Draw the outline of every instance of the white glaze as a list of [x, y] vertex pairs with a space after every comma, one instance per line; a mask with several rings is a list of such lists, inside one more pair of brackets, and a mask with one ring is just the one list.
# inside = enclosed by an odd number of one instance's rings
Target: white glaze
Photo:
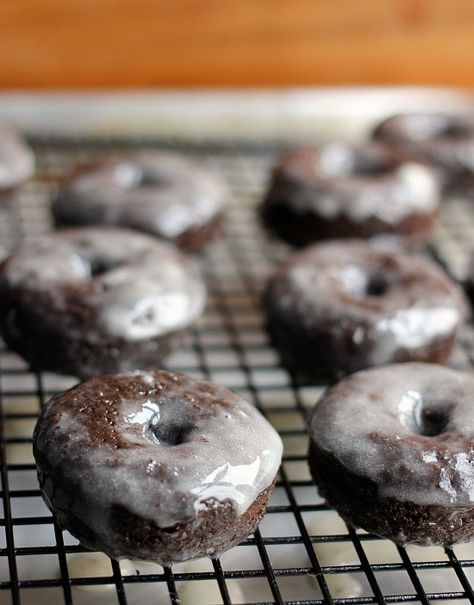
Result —
[[[130, 341], [138, 341], [155, 337], [184, 328], [202, 313], [205, 303], [205, 288], [193, 263], [172, 248], [147, 236], [130, 231], [106, 228], [86, 228], [88, 229], [67, 230], [38, 238], [24, 245], [12, 254], [4, 268], [3, 274], [8, 288], [16, 288], [51, 297], [60, 296], [63, 288], [85, 288], [88, 282], [93, 281], [95, 285], [94, 294], [84, 293], [86, 304], [94, 310], [99, 328], [106, 333]], [[110, 266], [108, 270], [96, 276], [92, 276], [93, 266], [98, 263]], [[88, 328], [83, 325], [78, 327], [79, 331]]]
[[392, 179], [378, 182], [367, 182], [363, 191], [359, 193], [356, 188], [360, 185], [355, 178], [348, 178], [346, 182], [337, 181], [334, 185], [334, 191], [325, 193], [320, 196], [309, 196], [299, 197], [295, 206], [301, 211], [312, 209], [325, 218], [333, 219], [339, 216], [345, 216], [356, 222], [361, 222], [373, 216], [387, 223], [392, 223], [400, 221], [407, 216], [417, 213], [424, 214], [434, 212], [439, 205], [439, 186], [430, 169], [420, 164], [410, 163], [402, 166], [392, 174]]
[[[213, 219], [222, 209], [225, 193], [223, 184], [216, 178], [180, 156], [171, 153], [155, 152], [139, 152], [111, 158], [91, 167], [70, 179], [61, 191], [54, 205], [54, 211], [65, 223], [102, 224], [114, 224], [146, 231], [171, 239], [190, 229], [196, 229]], [[154, 182], [141, 187], [140, 182], [143, 175]]]
[[[277, 433], [258, 411], [239, 396], [225, 389], [180, 375], [178, 383], [171, 374], [163, 371], [154, 374], [138, 372], [118, 376], [118, 379], [130, 377], [136, 380], [136, 399], [122, 401], [119, 408], [109, 408], [106, 395], [87, 383], [79, 387], [88, 396], [80, 401], [81, 410], [70, 413], [67, 405], [57, 398], [50, 401], [48, 414], [55, 410], [61, 411], [57, 424], [38, 422], [39, 432], [36, 439], [36, 447], [52, 467], [66, 473], [72, 481], [80, 481], [83, 490], [82, 505], [76, 505], [102, 544], [113, 544], [116, 528], [109, 523], [109, 510], [118, 505], [164, 529], [193, 519], [199, 524], [198, 514], [216, 502], [231, 501], [237, 516], [243, 514], [262, 491], [271, 485], [277, 473], [282, 454], [282, 443]], [[113, 419], [114, 429], [131, 447], [117, 449], [107, 443], [91, 445], [88, 424], [82, 420], [95, 410], [85, 411], [85, 400], [93, 405], [101, 410], [105, 407]], [[176, 445], [169, 445], [170, 433], [178, 429], [186, 431], [183, 441]], [[63, 443], [62, 436], [67, 436], [67, 445]]]
[[52, 287], [56, 284], [67, 283], [67, 284], [83, 282], [91, 278], [90, 264], [78, 254], [70, 244], [61, 237], [54, 235], [39, 237], [23, 245], [14, 251], [8, 259], [4, 278], [10, 288], [27, 288], [33, 290], [40, 290]]
[[204, 307], [205, 296], [204, 287], [190, 271], [190, 266], [184, 263], [182, 259], [166, 262], [161, 258], [152, 259], [138, 269], [132, 266], [112, 271], [103, 277], [103, 282], [108, 289], [104, 294], [101, 303], [101, 314], [106, 329], [112, 334], [133, 341], [152, 337], [182, 328], [201, 314]]
[[313, 160], [312, 171], [301, 173], [298, 166], [299, 158], [295, 155], [294, 165], [289, 164], [289, 178], [295, 184], [299, 182], [301, 186], [291, 199], [291, 205], [294, 210], [304, 212], [310, 210], [327, 219], [335, 219], [341, 215], [356, 223], [372, 218], [376, 218], [386, 223], [397, 223], [412, 214], [432, 214], [440, 204], [440, 184], [437, 175], [431, 168], [420, 163], [410, 162], [402, 163], [395, 167], [388, 167], [379, 174], [371, 174], [357, 173], [357, 156], [363, 153], [356, 148], [343, 143], [331, 143], [320, 148], [312, 150]]
[[12, 131], [4, 129], [0, 129], [0, 190], [16, 186], [31, 177], [34, 171], [35, 162], [33, 153], [29, 147]]
[[[391, 497], [424, 505], [473, 505], [474, 496], [474, 376], [432, 364], [411, 363], [395, 365], [359, 372], [327, 391], [316, 407], [310, 422], [311, 438], [320, 448], [336, 457], [341, 463], [356, 474], [372, 480], [377, 483], [380, 497]], [[447, 425], [442, 431], [450, 435], [449, 439], [440, 440], [435, 436], [420, 435], [417, 428], [423, 408], [436, 412], [444, 411], [449, 406]], [[391, 476], [390, 482], [384, 479], [388, 472]]]
[[343, 178], [349, 176], [355, 167], [354, 154], [352, 150], [347, 144], [340, 142], [332, 142], [320, 148], [317, 160], [314, 164], [314, 169], [316, 173], [323, 177], [334, 178]]
[[378, 320], [375, 325], [375, 330], [377, 334], [377, 345], [373, 348], [371, 360], [375, 363], [379, 360], [389, 360], [397, 347], [408, 350], [419, 348], [441, 337], [455, 333], [462, 318], [461, 309], [457, 306], [448, 307], [448, 300], [445, 305], [433, 308], [422, 303], [418, 307], [415, 303], [411, 308], [398, 310], [392, 317]]
[[260, 482], [259, 478], [266, 468], [275, 466], [276, 459], [274, 450], [263, 450], [261, 457], [259, 454], [250, 464], [233, 465], [227, 462], [212, 471], [208, 476], [203, 478], [199, 486], [191, 489], [191, 493], [196, 497], [194, 507], [197, 512], [206, 508], [205, 502], [211, 499], [222, 501], [229, 499], [234, 501], [241, 512], [247, 508], [249, 500], [253, 501], [255, 493], [253, 485]]

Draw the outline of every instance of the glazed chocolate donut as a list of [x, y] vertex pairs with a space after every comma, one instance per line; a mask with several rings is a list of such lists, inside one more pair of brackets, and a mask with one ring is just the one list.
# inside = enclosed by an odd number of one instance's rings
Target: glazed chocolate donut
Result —
[[398, 361], [418, 361], [445, 362], [452, 350], [457, 329], [467, 308], [462, 292], [439, 267], [423, 258], [388, 251], [366, 241], [345, 241], [321, 243], [294, 255], [272, 276], [265, 290], [263, 299], [269, 330], [284, 361], [300, 379], [305, 381], [334, 380], [362, 368]]
[[173, 247], [148, 236], [127, 230], [107, 228], [84, 228], [61, 231], [29, 241], [19, 248], [0, 266], [0, 331], [9, 346], [24, 357], [34, 369], [52, 371], [84, 377], [97, 374], [158, 366], [166, 355], [180, 344], [187, 328], [203, 311], [206, 293], [204, 285], [194, 265]]
[[15, 133], [9, 130], [1, 128], [0, 131], [0, 200], [5, 199], [15, 190], [32, 176], [34, 172], [34, 156], [32, 151], [20, 137]]
[[321, 147], [296, 149], [283, 156], [275, 169], [269, 191], [261, 208], [261, 213], [264, 224], [284, 240], [294, 245], [303, 246], [318, 240], [341, 238], [365, 238], [382, 237], [406, 244], [418, 245], [428, 238], [436, 218], [439, 202], [439, 180], [435, 170], [419, 163], [398, 161], [386, 146], [373, 142], [356, 146], [345, 143], [331, 143]]
[[474, 118], [435, 113], [431, 114], [417, 113], [396, 115], [385, 120], [375, 129], [374, 136], [377, 140], [385, 142], [397, 148], [404, 154], [415, 160], [429, 162], [439, 169], [444, 175], [446, 190], [474, 194]]
[[52, 209], [57, 225], [115, 225], [139, 230], [173, 242], [186, 252], [199, 251], [220, 233], [223, 220], [222, 210], [224, 191], [222, 183], [210, 174], [180, 156], [165, 152], [152, 151], [131, 153], [108, 158], [78, 169], [64, 181], [53, 203]]
[[39, 480], [44, 499], [62, 527], [68, 530], [87, 547], [101, 550], [115, 558], [149, 559], [165, 564], [206, 556], [215, 556], [241, 541], [255, 529], [265, 510], [281, 460], [282, 444], [278, 434], [256, 409], [238, 395], [218, 386], [177, 373], [159, 371], [147, 373], [141, 372], [94, 378], [54, 397], [41, 412], [34, 434], [33, 445]]
[[315, 482], [322, 496], [348, 521], [368, 531], [390, 539], [400, 544], [410, 543], [422, 545], [447, 545], [474, 539], [474, 379], [472, 375], [431, 364], [412, 363], [394, 365], [355, 373], [327, 391], [316, 405], [309, 424], [310, 447], [308, 461]]

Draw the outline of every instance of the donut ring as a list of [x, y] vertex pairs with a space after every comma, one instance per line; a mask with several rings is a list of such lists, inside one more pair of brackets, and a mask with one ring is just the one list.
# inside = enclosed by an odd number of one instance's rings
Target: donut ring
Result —
[[115, 558], [149, 559], [165, 564], [206, 556], [215, 556], [241, 541], [255, 529], [264, 512], [281, 461], [282, 443], [277, 433], [258, 411], [239, 396], [223, 388], [176, 373], [159, 371], [147, 373], [142, 372], [94, 378], [54, 397], [41, 412], [34, 434], [33, 445], [43, 497], [62, 527], [69, 530], [85, 546], [103, 551]]
[[412, 363], [395, 365], [359, 372], [347, 378], [327, 391], [316, 405], [309, 423], [309, 467], [321, 494], [348, 521], [368, 531], [390, 539], [399, 544], [446, 545], [467, 541], [474, 536], [474, 378], [468, 374], [432, 364]]
[[374, 138], [392, 145], [406, 155], [416, 160], [428, 162], [440, 169], [444, 176], [446, 190], [470, 193], [474, 193], [474, 119], [467, 117], [455, 116], [441, 113], [427, 114], [419, 114], [403, 114], [392, 116], [381, 123], [374, 132]]
[[200, 250], [220, 233], [223, 220], [222, 210], [224, 194], [223, 184], [210, 174], [178, 155], [160, 151], [130, 153], [108, 158], [77, 169], [63, 182], [53, 202], [52, 210], [57, 226], [77, 225], [110, 225], [136, 229], [172, 242], [185, 251], [192, 252]]
[[334, 381], [347, 374], [363, 368], [397, 361], [429, 361], [442, 363], [446, 361], [453, 347], [457, 330], [468, 308], [462, 290], [436, 265], [421, 257], [391, 252], [367, 242], [346, 240], [318, 244], [292, 256], [270, 279], [264, 292], [263, 301], [270, 333], [284, 361], [301, 380], [308, 381]]
[[17, 188], [26, 181], [31, 178], [34, 172], [35, 166], [34, 156], [32, 151], [18, 135], [12, 131], [2, 128], [0, 131], [0, 199], [6, 198]]
[[166, 355], [181, 344], [186, 330], [201, 314], [205, 306], [206, 289], [195, 266], [171, 246], [148, 236], [131, 231], [108, 228], [84, 228], [61, 231], [29, 241], [14, 252], [0, 267], [0, 331], [9, 346], [24, 357], [33, 368], [69, 374], [81, 377], [140, 368], [157, 367]]
[[432, 168], [418, 163], [399, 161], [386, 146], [373, 142], [356, 146], [345, 143], [331, 143], [321, 147], [296, 149], [283, 156], [275, 168], [270, 188], [261, 208], [262, 220], [266, 226], [284, 240], [294, 245], [303, 246], [318, 240], [357, 237], [363, 238], [384, 237], [406, 244], [418, 245], [428, 239], [436, 218], [439, 204], [439, 183], [437, 174]]

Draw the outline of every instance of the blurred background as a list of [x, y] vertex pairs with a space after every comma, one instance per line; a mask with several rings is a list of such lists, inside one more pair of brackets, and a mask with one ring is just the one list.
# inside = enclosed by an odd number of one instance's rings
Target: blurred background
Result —
[[1, 0], [0, 5], [0, 88], [7, 89], [194, 87], [248, 87], [335, 84], [420, 84], [470, 87], [474, 86], [474, 1], [465, 0], [261, 0]]

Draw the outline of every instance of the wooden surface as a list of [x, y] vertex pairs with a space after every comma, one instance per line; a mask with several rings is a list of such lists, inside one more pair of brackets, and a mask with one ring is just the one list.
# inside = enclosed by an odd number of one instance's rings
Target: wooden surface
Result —
[[474, 0], [47, 0], [0, 0], [0, 88], [15, 88], [193, 86], [256, 86], [310, 84], [393, 83], [414, 83], [474, 86]]

